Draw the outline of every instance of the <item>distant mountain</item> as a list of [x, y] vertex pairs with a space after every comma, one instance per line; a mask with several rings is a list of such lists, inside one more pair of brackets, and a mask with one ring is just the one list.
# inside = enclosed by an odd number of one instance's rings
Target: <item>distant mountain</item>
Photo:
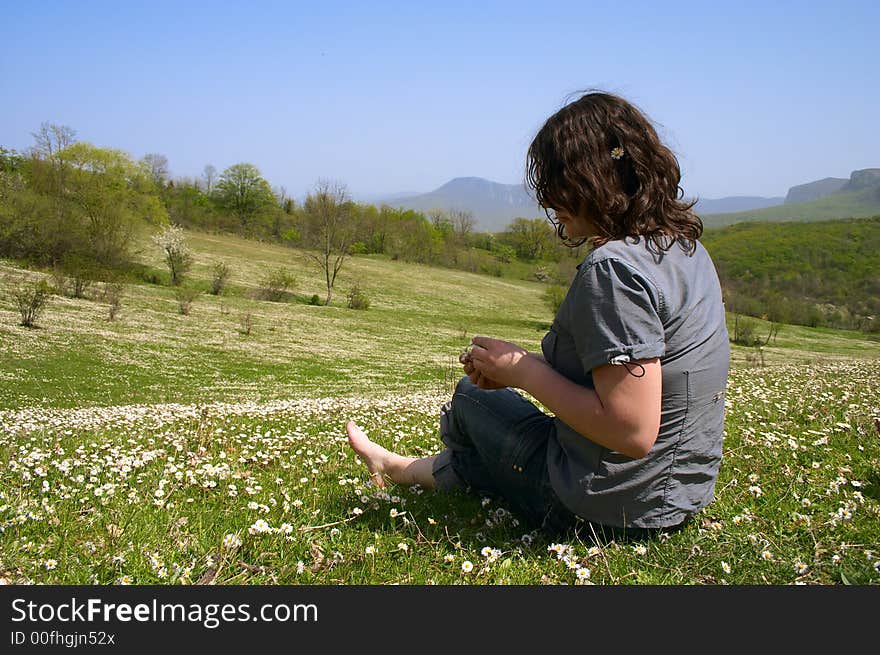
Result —
[[[746, 221], [815, 221], [833, 219], [869, 217], [880, 215], [880, 168], [855, 170], [848, 179], [834, 191], [816, 199], [804, 202], [787, 202], [777, 206], [749, 211], [700, 215], [706, 228], [723, 226]], [[821, 181], [791, 188], [793, 190], [813, 187], [812, 193], [818, 193], [820, 188], [826, 190], [837, 185]], [[800, 197], [796, 191], [793, 197]], [[789, 196], [793, 196], [790, 189]]]
[[517, 217], [536, 218], [545, 215], [534, 199], [521, 184], [510, 185], [502, 184], [476, 177], [460, 177], [452, 180], [428, 193], [406, 197], [389, 197], [382, 200], [385, 204], [424, 212], [436, 208], [448, 210], [454, 209], [471, 211], [474, 215], [477, 231], [501, 232]]
[[841, 190], [850, 180], [843, 178], [828, 178], [823, 178], [823, 179], [808, 183], [791, 187], [785, 199], [785, 204], [790, 204], [817, 200], [837, 192]]
[[698, 214], [712, 214], [744, 211], [769, 207], [782, 204], [786, 199], [781, 197], [731, 196], [718, 199], [710, 199], [700, 198], [694, 208]]
[[[849, 179], [829, 178], [791, 187], [785, 197], [733, 196], [715, 199], [700, 198], [695, 208], [707, 227], [716, 227], [746, 221], [819, 220], [852, 217], [864, 217], [880, 214], [880, 169], [864, 169], [853, 172]], [[516, 217], [543, 218], [545, 214], [523, 184], [506, 185], [477, 177], [459, 177], [430, 192], [418, 194], [395, 194], [376, 199], [374, 204], [384, 204], [425, 212], [436, 208], [448, 210], [454, 209], [471, 211], [474, 215], [477, 231], [502, 232]]]

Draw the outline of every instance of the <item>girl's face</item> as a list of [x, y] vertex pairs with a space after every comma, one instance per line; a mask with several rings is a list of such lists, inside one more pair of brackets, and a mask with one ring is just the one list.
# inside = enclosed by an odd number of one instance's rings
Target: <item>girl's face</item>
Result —
[[586, 216], [574, 215], [565, 210], [559, 210], [555, 212], [555, 218], [557, 222], [565, 226], [565, 234], [572, 239], [590, 238], [598, 234], [592, 222]]

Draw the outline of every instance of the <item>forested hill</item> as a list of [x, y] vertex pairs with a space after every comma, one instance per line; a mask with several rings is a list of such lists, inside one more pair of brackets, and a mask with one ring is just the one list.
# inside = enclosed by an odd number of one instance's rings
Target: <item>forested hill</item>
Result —
[[825, 325], [875, 331], [880, 331], [880, 216], [862, 219], [845, 219], [813, 222], [743, 223], [706, 231], [701, 240], [713, 258], [725, 293], [727, 310], [768, 318], [775, 321], [808, 325]]

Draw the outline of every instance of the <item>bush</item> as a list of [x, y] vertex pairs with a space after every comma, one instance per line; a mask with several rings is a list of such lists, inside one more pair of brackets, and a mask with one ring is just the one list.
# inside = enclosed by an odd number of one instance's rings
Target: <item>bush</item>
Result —
[[14, 303], [20, 311], [21, 319], [20, 325], [30, 328], [36, 327], [36, 320], [45, 308], [52, 293], [52, 287], [43, 279], [33, 282], [21, 282], [13, 286], [10, 295]]
[[318, 306], [323, 304], [318, 294], [313, 294], [310, 299], [309, 302], [310, 305]]
[[175, 291], [175, 297], [178, 302], [178, 309], [180, 314], [185, 315], [189, 315], [191, 310], [192, 303], [201, 293], [198, 289], [178, 287]]
[[499, 262], [507, 264], [516, 259], [516, 252], [514, 248], [505, 244], [501, 244], [495, 247], [495, 255]]
[[260, 283], [260, 287], [256, 294], [259, 299], [276, 302], [282, 302], [288, 299], [291, 295], [289, 291], [296, 286], [296, 279], [287, 269], [279, 268], [265, 276]]
[[246, 336], [250, 334], [253, 326], [253, 318], [251, 313], [245, 313], [240, 316], [239, 325], [239, 333]]
[[567, 294], [568, 287], [562, 285], [554, 284], [546, 288], [542, 296], [545, 303], [554, 315], [557, 313]]
[[108, 320], [114, 321], [121, 307], [121, 303], [124, 287], [122, 283], [116, 282], [104, 282], [103, 297], [108, 304]]
[[745, 346], [753, 346], [760, 344], [760, 339], [756, 334], [758, 322], [749, 318], [735, 315], [734, 332], [732, 341], [737, 344]]
[[220, 295], [225, 287], [231, 272], [228, 266], [224, 262], [219, 262], [214, 264], [212, 271], [213, 272], [210, 293], [213, 295]]
[[94, 280], [100, 276], [98, 269], [94, 262], [85, 257], [74, 255], [70, 255], [62, 258], [61, 268], [62, 272], [70, 279], [70, 296], [74, 298], [84, 298], [87, 290], [92, 284]]
[[185, 242], [183, 231], [180, 227], [173, 225], [168, 225], [158, 234], [153, 236], [153, 242], [160, 247], [164, 254], [166, 263], [171, 275], [171, 283], [174, 287], [181, 283], [185, 274], [192, 266], [193, 258]]
[[356, 283], [349, 292], [348, 295], [348, 308], [359, 310], [367, 310], [370, 306], [370, 301], [366, 296], [358, 283]]

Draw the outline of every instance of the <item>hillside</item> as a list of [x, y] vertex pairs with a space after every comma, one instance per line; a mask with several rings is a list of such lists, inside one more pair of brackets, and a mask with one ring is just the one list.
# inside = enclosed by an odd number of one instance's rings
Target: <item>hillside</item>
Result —
[[868, 217], [880, 214], [880, 169], [867, 169], [859, 171], [854, 171], [850, 179], [836, 191], [818, 199], [804, 202], [787, 202], [781, 205], [748, 211], [719, 214], [700, 214], [706, 229], [742, 222], [815, 221], [842, 218], [855, 218]]
[[880, 327], [877, 317], [880, 312], [880, 215], [867, 219], [849, 219], [802, 223], [782, 222], [744, 223], [706, 232], [701, 240], [712, 256], [725, 290], [725, 301], [728, 309], [758, 316], [766, 315], [773, 320], [810, 325], [826, 325], [876, 330]]

